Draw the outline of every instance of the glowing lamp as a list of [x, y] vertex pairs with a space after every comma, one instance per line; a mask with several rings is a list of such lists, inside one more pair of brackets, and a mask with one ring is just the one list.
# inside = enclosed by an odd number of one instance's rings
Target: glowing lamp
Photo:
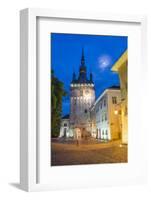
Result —
[[114, 114], [117, 115], [118, 114], [118, 110], [114, 110]]

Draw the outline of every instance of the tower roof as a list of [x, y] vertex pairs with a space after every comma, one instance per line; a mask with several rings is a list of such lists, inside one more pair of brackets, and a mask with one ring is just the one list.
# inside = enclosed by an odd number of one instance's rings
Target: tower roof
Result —
[[84, 53], [84, 48], [82, 48], [82, 52], [81, 61], [81, 67], [84, 66], [85, 66], [85, 62]]
[[[84, 53], [84, 49], [82, 48], [81, 62], [81, 63], [79, 71], [80, 72], [79, 77], [80, 79], [80, 74], [85, 73], [85, 74], [86, 75], [86, 71], [85, 60]], [[87, 77], [85, 76], [85, 78]]]
[[72, 83], [93, 83], [92, 76], [92, 72], [90, 75], [90, 79], [87, 79], [87, 69], [85, 63], [85, 61], [84, 48], [82, 48], [81, 63], [79, 69], [79, 74], [78, 79], [75, 78], [75, 74], [73, 72], [73, 76]]

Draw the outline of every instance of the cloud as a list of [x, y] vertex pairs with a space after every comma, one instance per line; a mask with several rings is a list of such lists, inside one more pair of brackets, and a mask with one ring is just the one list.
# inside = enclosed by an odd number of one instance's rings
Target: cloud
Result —
[[107, 69], [110, 65], [111, 61], [111, 57], [107, 55], [101, 55], [98, 59], [98, 65], [101, 70], [103, 70]]

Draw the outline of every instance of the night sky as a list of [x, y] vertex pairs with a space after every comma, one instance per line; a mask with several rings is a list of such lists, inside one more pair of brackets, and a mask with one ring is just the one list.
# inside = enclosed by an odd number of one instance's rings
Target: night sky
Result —
[[[55, 76], [64, 83], [65, 90], [69, 93], [70, 89], [70, 85], [72, 78], [73, 71], [78, 78], [78, 74], [81, 60], [82, 48], [84, 48], [85, 62], [87, 69], [87, 76], [89, 79], [90, 70], [93, 75], [93, 80], [95, 84], [96, 98], [107, 88], [113, 86], [119, 86], [119, 78], [117, 74], [111, 71], [111, 69], [116, 60], [118, 59], [127, 48], [127, 36], [111, 36], [91, 35], [75, 34], [71, 34], [51, 33], [50, 37], [51, 49], [51, 67], [54, 71]], [[70, 101], [69, 96], [64, 98], [63, 99], [63, 115], [69, 114], [70, 108]]]

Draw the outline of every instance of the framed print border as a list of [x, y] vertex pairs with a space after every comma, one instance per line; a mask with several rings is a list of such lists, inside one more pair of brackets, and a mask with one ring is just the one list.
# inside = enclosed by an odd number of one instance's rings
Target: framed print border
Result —
[[[143, 50], [141, 56], [141, 66], [147, 66], [146, 62], [147, 48], [147, 21], [145, 16], [125, 15], [127, 16], [121, 15], [104, 14], [96, 13], [79, 12], [65, 11], [57, 11], [46, 9], [38, 9], [30, 8], [28, 9], [21, 10], [20, 15], [20, 182], [21, 188], [27, 191], [32, 191], [45, 190], [56, 189], [56, 187], [52, 185], [46, 184], [40, 184], [38, 178], [39, 169], [38, 168], [39, 164], [38, 155], [39, 150], [38, 145], [38, 138], [37, 134], [38, 130], [38, 106], [37, 102], [39, 97], [37, 90], [38, 86], [37, 71], [37, 39], [36, 35], [37, 29], [37, 17], [47, 18], [51, 18], [77, 20], [82, 20], [94, 22], [98, 21], [102, 21], [116, 23], [114, 22], [127, 23], [139, 23], [141, 26], [141, 47]], [[143, 178], [146, 180], [146, 176], [144, 174]]]

